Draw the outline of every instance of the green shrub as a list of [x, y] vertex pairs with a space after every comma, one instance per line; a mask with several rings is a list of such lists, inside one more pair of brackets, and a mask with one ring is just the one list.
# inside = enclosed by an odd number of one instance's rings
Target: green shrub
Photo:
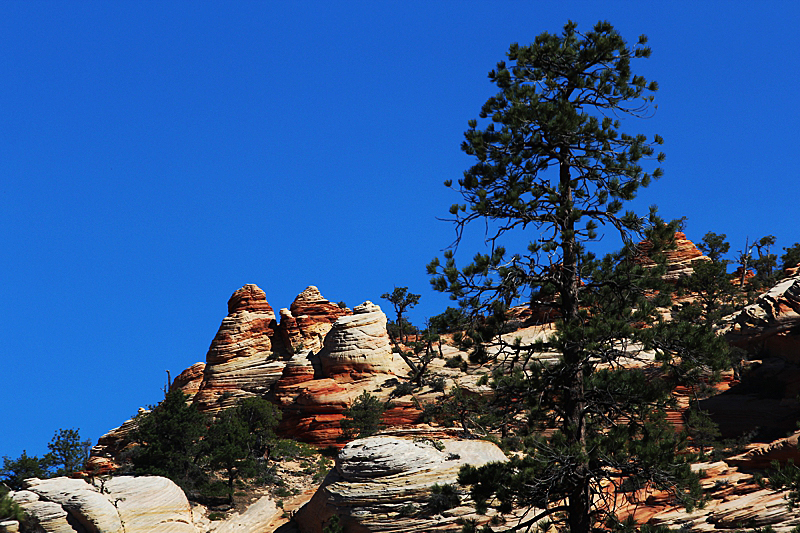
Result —
[[457, 355], [452, 357], [451, 357], [446, 360], [445, 366], [449, 368], [457, 368], [461, 367], [464, 361], [461, 355]]
[[21, 507], [15, 502], [11, 498], [7, 490], [0, 498], [0, 521], [5, 520], [15, 520], [21, 522], [25, 520], [25, 514]]
[[457, 507], [460, 503], [460, 497], [458, 493], [456, 485], [452, 484], [434, 484], [431, 488], [431, 495], [427, 505], [427, 510], [432, 514], [439, 514], [447, 510]]
[[412, 394], [414, 390], [414, 385], [410, 382], [399, 382], [396, 386], [393, 392], [393, 396], [400, 397]]
[[446, 382], [445, 378], [441, 376], [437, 376], [428, 380], [428, 384], [434, 392], [445, 392]]
[[385, 409], [385, 405], [375, 397], [364, 391], [354, 402], [351, 407], [344, 411], [345, 418], [341, 422], [341, 426], [347, 438], [366, 437], [374, 434], [380, 430], [383, 426], [382, 421], [382, 416]]

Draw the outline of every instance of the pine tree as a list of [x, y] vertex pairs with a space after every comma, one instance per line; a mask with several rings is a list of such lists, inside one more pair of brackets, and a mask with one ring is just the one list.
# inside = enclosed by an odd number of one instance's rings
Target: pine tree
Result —
[[399, 328], [399, 340], [403, 342], [406, 340], [405, 333], [409, 328], [403, 316], [406, 310], [415, 306], [419, 302], [421, 295], [408, 292], [408, 287], [394, 287], [392, 293], [385, 293], [380, 297], [387, 300], [394, 306], [397, 318], [395, 325]]
[[787, 269], [797, 267], [800, 263], [800, 243], [795, 242], [792, 246], [783, 248], [785, 253], [781, 257], [781, 267], [784, 273]]
[[[460, 482], [473, 485], [472, 496], [479, 508], [495, 504], [503, 513], [519, 507], [537, 510], [512, 529], [523, 529], [544, 518], [570, 533], [588, 533], [596, 525], [615, 521], [613, 504], [604, 500], [609, 486], [621, 486], [623, 482], [669, 489], [686, 502], [697, 493], [688, 467], [676, 454], [683, 444], [663, 414], [670, 403], [670, 380], [700, 379], [724, 362], [713, 358], [720, 342], [705, 329], [662, 321], [657, 308], [669, 305], [669, 289], [662, 284], [664, 254], [677, 226], [661, 223], [653, 208], [646, 218], [621, 208], [662, 172], [659, 167], [647, 173], [639, 163], [665, 158], [654, 149], [663, 139], [620, 133], [621, 117], [648, 115], [657, 84], [631, 72], [631, 60], [650, 56], [644, 35], [632, 47], [605, 21], [584, 34], [570, 21], [560, 35], [540, 34], [530, 46], [511, 45], [508, 58], [488, 75], [501, 91], [484, 104], [479, 118], [492, 120], [482, 129], [471, 119], [462, 149], [477, 160], [455, 187], [464, 202], [451, 207], [459, 243], [468, 225], [485, 221], [489, 253], [480, 253], [463, 269], [457, 268], [453, 249], [446, 251], [444, 265], [436, 258], [429, 266], [434, 288], [448, 293], [475, 317], [475, 326], [466, 337], [473, 342], [472, 361], [496, 359], [500, 367], [491, 380], [497, 398], [523, 399], [515, 409], [526, 416], [503, 416], [502, 423], [524, 438], [522, 452], [505, 463], [461, 470]], [[551, 302], [558, 319], [556, 333], [543, 343], [504, 342], [500, 337], [508, 308], [515, 302]], [[623, 250], [599, 260], [585, 248], [598, 238], [599, 225], [615, 228], [624, 241]], [[516, 231], [528, 230], [528, 249], [508, 255], [501, 240]], [[664, 371], [660, 377], [625, 364], [650, 357], [662, 362]], [[648, 268], [636, 259], [643, 253], [632, 241], [644, 233], [649, 241], [649, 255], [657, 264]]]
[[48, 445], [49, 452], [46, 457], [51, 461], [53, 467], [55, 467], [54, 476], [64, 476], [83, 469], [88, 458], [91, 445], [91, 439], [81, 440], [79, 429], [61, 429], [56, 432]]
[[141, 475], [158, 475], [168, 477], [185, 489], [205, 481], [205, 476], [199, 465], [202, 450], [200, 442], [207, 432], [206, 418], [186, 401], [187, 397], [179, 388], [168, 392], [163, 401], [148, 413], [139, 416], [138, 428], [133, 432], [133, 438], [139, 445], [134, 451], [132, 459], [134, 473]]

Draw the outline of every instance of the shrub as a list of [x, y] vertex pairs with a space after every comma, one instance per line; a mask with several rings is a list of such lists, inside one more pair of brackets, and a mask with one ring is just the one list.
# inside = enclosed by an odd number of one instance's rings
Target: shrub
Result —
[[457, 368], [461, 367], [464, 361], [461, 355], [457, 355], [452, 357], [451, 357], [446, 360], [445, 366], [449, 368]]
[[340, 422], [346, 438], [366, 437], [374, 434], [383, 427], [382, 420], [382, 416], [385, 409], [385, 405], [375, 397], [364, 391], [354, 402], [351, 407], [344, 411], [345, 418]]
[[7, 520], [15, 520], [21, 523], [25, 518], [25, 513], [17, 503], [12, 500], [7, 491], [0, 496], [0, 521]]
[[413, 383], [409, 382], [399, 382], [396, 386], [393, 392], [393, 396], [398, 397], [409, 395], [414, 391], [414, 387]]
[[441, 376], [437, 376], [428, 380], [428, 384], [434, 392], [444, 392], [445, 390], [446, 382], [445, 378]]
[[457, 507], [460, 503], [460, 498], [455, 484], [434, 484], [431, 488], [431, 495], [427, 505], [427, 510], [432, 514], [439, 514], [447, 510]]

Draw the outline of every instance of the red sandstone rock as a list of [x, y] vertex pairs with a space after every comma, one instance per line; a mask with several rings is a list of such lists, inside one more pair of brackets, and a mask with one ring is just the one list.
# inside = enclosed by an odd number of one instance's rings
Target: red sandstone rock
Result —
[[[685, 234], [681, 232], [676, 232], [674, 238], [674, 249], [665, 251], [667, 266], [667, 271], [663, 278], [668, 281], [676, 281], [681, 278], [691, 275], [693, 271], [692, 264], [696, 261], [704, 261], [709, 260], [695, 245], [694, 243], [687, 239]], [[642, 255], [638, 259], [643, 265], [647, 266], [656, 264], [648, 256], [652, 247], [651, 243], [647, 241], [643, 241], [638, 245]]]
[[191, 401], [199, 390], [203, 380], [204, 371], [206, 364], [202, 362], [198, 362], [181, 372], [173, 381], [169, 390], [179, 389], [188, 396], [188, 401]]
[[[331, 446], [340, 447], [345, 444], [339, 423], [343, 417], [343, 413], [362, 392], [366, 391], [382, 400], [387, 400], [392, 389], [382, 387], [383, 382], [408, 371], [407, 366], [392, 351], [386, 328], [386, 318], [379, 306], [367, 302], [355, 308], [353, 316], [342, 316], [332, 326], [324, 340], [324, 346], [319, 354], [297, 354], [287, 364], [280, 379], [272, 390], [273, 400], [281, 406], [284, 414], [278, 432], [323, 447]], [[401, 425], [412, 423], [419, 418], [420, 412], [409, 403], [392, 408], [385, 416], [386, 424]]]
[[256, 395], [264, 395], [273, 383], [280, 378], [285, 362], [274, 359], [270, 337], [274, 335], [275, 315], [266, 298], [264, 291], [255, 285], [249, 284], [234, 292], [228, 303], [229, 314], [225, 317], [208, 350], [202, 383], [194, 399], [195, 405], [202, 411], [212, 413], [234, 405], [241, 398]]
[[311, 351], [316, 352], [321, 349], [323, 340], [334, 322], [340, 317], [351, 314], [349, 309], [341, 308], [324, 298], [315, 286], [309, 286], [299, 294], [289, 308], [280, 310], [280, 323], [279, 330], [286, 350], [292, 354]]

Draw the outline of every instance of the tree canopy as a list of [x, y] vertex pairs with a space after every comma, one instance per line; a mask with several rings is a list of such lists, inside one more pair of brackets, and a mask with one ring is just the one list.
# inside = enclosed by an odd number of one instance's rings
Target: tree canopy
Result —
[[[543, 32], [528, 46], [512, 44], [507, 55], [488, 76], [500, 91], [483, 105], [479, 116], [489, 123], [471, 120], [461, 149], [477, 160], [456, 183], [446, 181], [462, 198], [450, 208], [457, 231], [456, 249], [467, 226], [480, 220], [487, 229], [488, 253], [478, 253], [467, 267], [457, 268], [454, 248], [446, 250], [444, 264], [437, 258], [428, 267], [434, 289], [449, 293], [474, 319], [466, 337], [473, 347], [472, 361], [494, 358], [500, 363], [490, 381], [503, 434], [514, 435], [523, 453], [502, 464], [463, 469], [460, 480], [473, 486], [472, 495], [480, 509], [493, 504], [504, 512], [521, 506], [532, 511], [515, 529], [525, 528], [544, 518], [573, 533], [588, 533], [597, 523], [612, 524], [616, 517], [605, 486], [621, 486], [623, 482], [672, 490], [677, 498], [689, 502], [697, 486], [679, 454], [682, 442], [663, 415], [670, 403], [669, 384], [702, 378], [725, 363], [718, 340], [706, 329], [664, 321], [657, 309], [669, 308], [669, 291], [662, 279], [665, 249], [673, 239], [678, 223], [664, 224], [653, 209], [644, 217], [622, 207], [660, 174], [664, 154], [655, 152], [662, 137], [621, 132], [622, 119], [649, 116], [657, 84], [631, 71], [631, 61], [651, 55], [644, 35], [632, 46], [606, 21], [584, 34], [570, 21], [559, 36]], [[559, 318], [555, 333], [545, 340], [527, 343], [500, 338], [509, 307], [517, 302], [533, 306], [546, 300]], [[601, 226], [613, 228], [623, 238], [623, 250], [598, 259], [589, 250]], [[507, 254], [502, 239], [520, 231], [529, 236], [526, 248]], [[663, 371], [655, 376], [640, 367], [659, 360]], [[646, 236], [647, 250], [634, 243]]]

